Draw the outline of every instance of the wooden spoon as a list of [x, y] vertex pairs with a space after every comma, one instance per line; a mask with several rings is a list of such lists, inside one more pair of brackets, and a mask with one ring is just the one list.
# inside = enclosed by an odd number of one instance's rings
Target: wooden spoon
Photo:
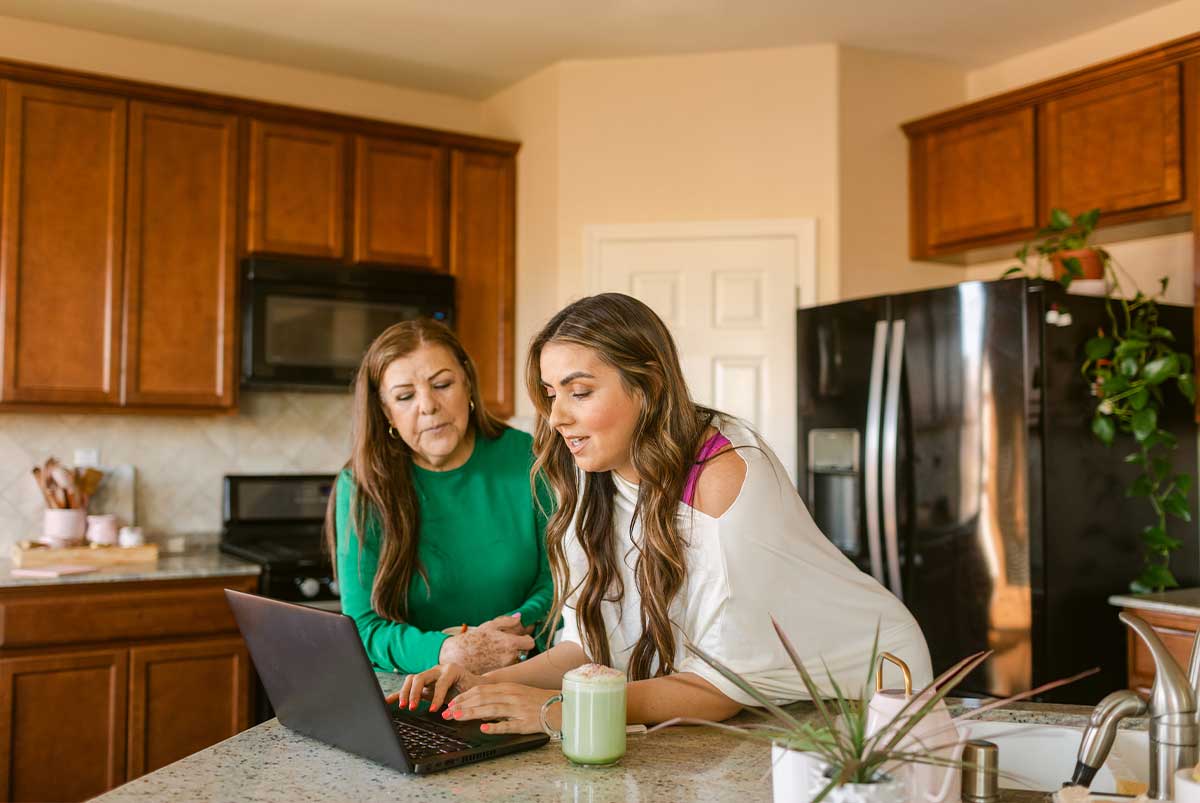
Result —
[[56, 501], [44, 481], [41, 467], [35, 466], [32, 470], [33, 475], [40, 491], [48, 507], [53, 508], [57, 507]]

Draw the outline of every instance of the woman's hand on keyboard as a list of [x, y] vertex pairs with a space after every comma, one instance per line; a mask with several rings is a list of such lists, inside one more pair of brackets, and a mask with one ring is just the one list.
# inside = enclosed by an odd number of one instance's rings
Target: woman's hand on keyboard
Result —
[[460, 664], [452, 663], [444, 663], [418, 674], [408, 675], [400, 691], [386, 697], [389, 703], [394, 702], [415, 711], [423, 695], [430, 697], [430, 711], [436, 711], [453, 691], [456, 695], [481, 683], [480, 677], [470, 672]]

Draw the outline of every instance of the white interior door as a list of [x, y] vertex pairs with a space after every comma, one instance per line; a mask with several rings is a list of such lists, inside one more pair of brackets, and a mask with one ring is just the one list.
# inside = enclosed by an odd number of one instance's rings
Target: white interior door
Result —
[[592, 292], [623, 292], [644, 301], [665, 321], [677, 343], [684, 372], [695, 400], [749, 421], [775, 451], [794, 482], [796, 477], [795, 307], [816, 303], [815, 220], [807, 219], [770, 221], [594, 226], [585, 229], [586, 253]]

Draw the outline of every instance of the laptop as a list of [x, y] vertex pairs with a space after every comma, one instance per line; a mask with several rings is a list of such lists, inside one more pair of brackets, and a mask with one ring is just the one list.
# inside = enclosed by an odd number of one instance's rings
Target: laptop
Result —
[[540, 746], [550, 741], [546, 734], [485, 735], [477, 722], [445, 721], [423, 701], [417, 712], [388, 705], [352, 620], [346, 615], [225, 589], [226, 595], [258, 673], [281, 723], [297, 732], [403, 772], [424, 774]]

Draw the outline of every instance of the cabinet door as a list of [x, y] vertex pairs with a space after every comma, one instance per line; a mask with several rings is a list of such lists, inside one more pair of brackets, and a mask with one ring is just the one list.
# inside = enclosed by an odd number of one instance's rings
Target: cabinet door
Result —
[[9, 82], [5, 86], [2, 236], [0, 243], [1, 306], [4, 312], [3, 377], [0, 398], [5, 401], [115, 404], [119, 401], [121, 265], [126, 155], [126, 101], [116, 97]]
[[53, 653], [0, 660], [0, 799], [11, 801], [78, 801], [93, 797], [125, 781], [125, 738], [127, 655], [125, 649], [70, 653]]
[[128, 778], [132, 779], [166, 765], [236, 734], [250, 726], [250, 674], [248, 654], [240, 636], [202, 641], [135, 647], [130, 650], [129, 722], [128, 729]]
[[130, 108], [129, 177], [126, 274], [124, 401], [129, 404], [228, 407], [234, 404], [234, 293], [236, 277], [235, 226], [237, 117], [172, 106], [133, 102]]
[[512, 416], [514, 409], [514, 289], [515, 171], [512, 157], [458, 150], [451, 157], [451, 236], [450, 270], [456, 279], [456, 330], [464, 346], [476, 363], [483, 399], [493, 413], [502, 417]]
[[1007, 236], [1019, 236], [1036, 225], [1035, 190], [1034, 110], [1025, 108], [928, 133], [913, 142], [913, 174], [915, 178], [914, 217], [919, 227], [917, 234], [921, 239], [914, 249], [916, 257], [936, 254], [940, 248], [977, 240], [986, 242]]
[[1178, 201], [1183, 198], [1179, 64], [1160, 69], [1047, 102], [1043, 108], [1042, 163], [1045, 208], [1061, 207], [1074, 214], [1097, 207], [1107, 214]]
[[249, 144], [248, 247], [250, 251], [320, 257], [341, 258], [344, 254], [345, 184], [345, 137], [335, 132], [254, 120], [250, 124]]
[[393, 263], [443, 270], [445, 181], [445, 151], [440, 147], [400, 141], [360, 136], [356, 137], [354, 261]]

